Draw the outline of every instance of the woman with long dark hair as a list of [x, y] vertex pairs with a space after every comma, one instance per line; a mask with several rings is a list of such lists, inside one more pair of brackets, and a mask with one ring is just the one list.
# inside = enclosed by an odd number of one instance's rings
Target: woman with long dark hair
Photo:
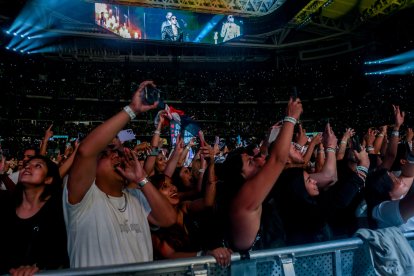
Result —
[[3, 225], [0, 229], [1, 244], [0, 257], [0, 274], [6, 273], [30, 275], [41, 269], [55, 269], [69, 266], [66, 245], [66, 233], [62, 209], [62, 182], [57, 165], [45, 156], [37, 155], [29, 159], [24, 169], [20, 172], [18, 184], [13, 192], [4, 191], [0, 192], [0, 217]]

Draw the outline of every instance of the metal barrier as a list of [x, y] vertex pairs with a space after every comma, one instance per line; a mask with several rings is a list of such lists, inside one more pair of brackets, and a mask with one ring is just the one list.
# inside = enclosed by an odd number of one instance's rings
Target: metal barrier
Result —
[[[324, 275], [340, 276], [363, 275], [375, 275], [371, 262], [368, 248], [360, 238], [351, 238], [338, 240], [320, 243], [256, 251], [251, 252], [248, 258], [236, 253], [232, 255], [232, 265], [227, 268], [222, 268], [217, 265], [214, 258], [209, 256], [172, 260], [166, 260], [135, 264], [108, 266], [94, 267], [75, 269], [66, 269], [50, 271], [43, 271], [35, 275], [83, 275], [147, 275], [180, 276], [195, 275], [199, 276], [216, 275], [223, 276], [227, 275], [236, 276], [250, 275], [273, 276], [313, 275], [317, 276]], [[414, 248], [414, 233], [407, 233], [406, 236], [412, 248]]]

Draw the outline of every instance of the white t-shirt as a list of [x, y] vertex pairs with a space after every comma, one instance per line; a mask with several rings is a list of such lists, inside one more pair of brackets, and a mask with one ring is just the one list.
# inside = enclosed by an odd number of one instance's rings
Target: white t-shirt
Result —
[[66, 184], [64, 189], [63, 200], [64, 217], [68, 236], [68, 250], [71, 268], [122, 264], [152, 261], [153, 257], [153, 251], [149, 226], [147, 217], [151, 210], [145, 197], [141, 191], [125, 189], [123, 197], [112, 197], [108, 196], [97, 187], [94, 182], [80, 203], [73, 205], [68, 202], [68, 194]]

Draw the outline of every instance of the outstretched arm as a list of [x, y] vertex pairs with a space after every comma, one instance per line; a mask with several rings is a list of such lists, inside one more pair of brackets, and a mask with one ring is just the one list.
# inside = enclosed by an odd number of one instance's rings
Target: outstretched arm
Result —
[[325, 188], [333, 184], [337, 181], [336, 155], [336, 151], [337, 139], [331, 128], [329, 122], [326, 126], [325, 131], [323, 135], [323, 140], [325, 151], [325, 162], [322, 170], [318, 173], [311, 174], [311, 177], [316, 180], [319, 188]]
[[231, 204], [230, 214], [232, 226], [232, 233], [233, 243], [237, 248], [242, 250], [247, 249], [251, 246], [255, 238], [260, 225], [260, 219], [262, 208], [262, 203], [272, 188], [284, 168], [287, 161], [293, 135], [294, 127], [302, 112], [302, 105], [299, 99], [294, 100], [291, 98], [288, 105], [287, 112], [282, 128], [270, 153], [269, 158], [261, 170], [255, 175], [247, 178], [245, 182]]
[[47, 147], [49, 139], [53, 136], [53, 131], [50, 129], [54, 126], [53, 125], [52, 123], [47, 130], [46, 129], [45, 134], [43, 140], [42, 140], [39, 154], [45, 156], [46, 156], [47, 152]]
[[390, 170], [393, 163], [396, 157], [397, 153], [398, 146], [399, 140], [399, 130], [404, 121], [405, 113], [400, 111], [400, 110], [399, 106], [397, 106], [393, 105], [395, 122], [393, 128], [393, 129], [385, 155], [385, 156], [381, 165], [381, 167]]
[[97, 158], [101, 151], [105, 149], [106, 147], [122, 128], [137, 114], [145, 112], [156, 107], [158, 103], [157, 102], [152, 105], [145, 105], [142, 100], [143, 89], [148, 85], [153, 85], [152, 81], [144, 81], [139, 87], [132, 97], [131, 103], [118, 113], [94, 129], [81, 143], [76, 154], [73, 166], [69, 175], [68, 186], [68, 199], [71, 204], [75, 204], [81, 201], [92, 184], [96, 174]]
[[304, 161], [304, 164], [308, 164], [311, 158], [313, 153], [316, 146], [321, 143], [322, 139], [322, 135], [319, 133], [315, 136], [314, 136], [309, 144], [309, 145], [305, 154], [303, 157]]
[[193, 213], [201, 211], [209, 207], [213, 207], [215, 202], [216, 192], [216, 187], [217, 179], [215, 174], [214, 153], [214, 149], [210, 145], [206, 144], [205, 146], [200, 147], [201, 154], [201, 159], [205, 159], [209, 163], [208, 166], [205, 177], [200, 176], [202, 182], [206, 181], [206, 186], [205, 193], [203, 198], [192, 201], [187, 204], [186, 207], [188, 211]]
[[164, 111], [160, 111], [159, 113], [159, 117], [160, 119], [158, 123], [157, 127], [153, 134], [153, 136], [151, 142], [151, 152], [149, 156], [147, 156], [147, 157], [144, 164], [144, 168], [148, 175], [151, 175], [154, 169], [154, 168], [158, 154], [158, 150], [160, 138], [162, 127], [165, 121], [165, 116], [166, 112]]

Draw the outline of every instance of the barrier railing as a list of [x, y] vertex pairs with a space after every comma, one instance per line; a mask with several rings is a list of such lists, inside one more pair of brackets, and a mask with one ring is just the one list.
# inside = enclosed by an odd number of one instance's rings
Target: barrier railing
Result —
[[[134, 264], [107, 266], [72, 269], [66, 269], [40, 272], [36, 275], [69, 275], [73, 276], [80, 275], [162, 275], [170, 276], [189, 275], [238, 275], [270, 275], [274, 276], [313, 275], [330, 275], [334, 276], [361, 275], [375, 275], [370, 259], [369, 251], [361, 239], [356, 238], [345, 239], [319, 243], [273, 249], [254, 251], [247, 256], [242, 256], [237, 253], [232, 254], [232, 263], [230, 267], [224, 268], [219, 267], [213, 257], [209, 256], [171, 260], [166, 260]], [[405, 233], [406, 237], [414, 249], [414, 233]]]

